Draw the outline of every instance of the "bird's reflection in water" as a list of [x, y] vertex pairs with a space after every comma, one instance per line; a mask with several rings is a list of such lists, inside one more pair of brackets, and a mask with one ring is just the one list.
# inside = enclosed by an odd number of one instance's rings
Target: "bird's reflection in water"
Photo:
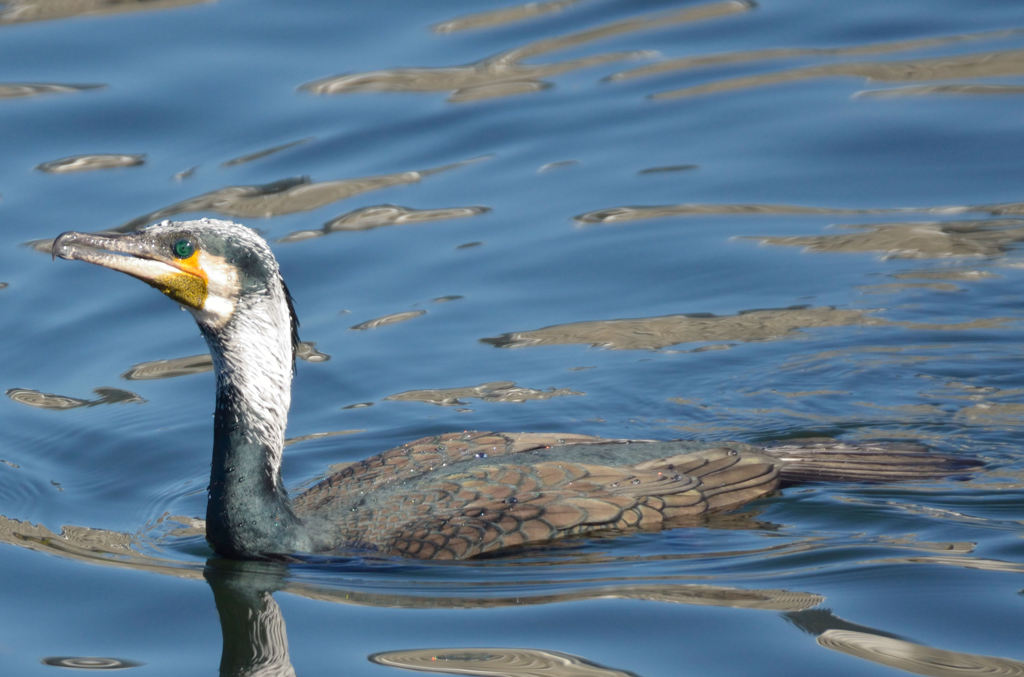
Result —
[[[613, 598], [669, 603], [778, 611], [797, 628], [815, 638], [819, 647], [918, 674], [945, 677], [973, 674], [1024, 675], [1024, 662], [953, 651], [917, 644], [886, 631], [845, 621], [821, 606], [825, 600], [820, 594], [774, 589], [751, 589], [681, 583], [669, 580], [596, 580], [586, 587], [566, 591], [564, 579], [559, 592], [494, 596], [482, 585], [478, 596], [465, 595], [466, 587], [427, 593], [417, 584], [417, 594], [386, 594], [332, 584], [343, 579], [344, 559], [330, 564], [317, 559], [297, 563], [242, 561], [211, 558], [203, 566], [158, 556], [138, 536], [99, 529], [65, 526], [58, 535], [41, 526], [0, 516], [0, 542], [88, 563], [147, 571], [194, 579], [205, 578], [212, 591], [222, 629], [221, 675], [265, 677], [295, 675], [289, 652], [285, 620], [273, 594], [279, 591], [325, 602], [406, 609], [475, 609]], [[470, 648], [457, 646], [416, 649], [399, 648], [366, 656], [374, 663], [411, 670], [450, 674], [499, 675], [548, 675], [552, 677], [593, 677], [635, 674], [626, 667], [606, 667], [584, 658], [544, 648]], [[41, 659], [44, 663], [68, 668], [137, 667], [143, 663], [129, 658], [55, 656]], [[945, 564], [1005, 570], [1011, 563], [966, 556]], [[307, 575], [329, 569], [340, 572], [330, 585], [317, 584]], [[557, 569], [558, 558], [548, 562]]]
[[221, 626], [223, 643], [220, 667], [220, 675], [270, 677], [296, 675], [289, 655], [286, 627], [280, 608], [271, 595], [282, 586], [288, 569], [285, 564], [210, 559], [203, 573], [212, 590]]
[[[488, 608], [603, 598], [625, 598], [689, 604], [799, 612], [824, 601], [819, 595], [778, 590], [750, 590], [718, 586], [665, 583], [626, 583], [600, 586], [560, 594], [512, 597], [385, 594], [324, 587], [295, 582], [287, 564], [274, 562], [238, 561], [216, 558], [208, 560], [203, 574], [212, 589], [222, 629], [223, 645], [219, 674], [235, 676], [284, 676], [296, 674], [290, 660], [285, 620], [272, 594], [279, 590], [321, 600], [379, 607], [418, 608]], [[604, 667], [585, 659], [558, 651], [524, 648], [455, 648], [403, 650], [374, 653], [367, 658], [374, 663], [416, 671], [482, 675], [549, 675], [553, 677], [627, 677], [636, 673]]]

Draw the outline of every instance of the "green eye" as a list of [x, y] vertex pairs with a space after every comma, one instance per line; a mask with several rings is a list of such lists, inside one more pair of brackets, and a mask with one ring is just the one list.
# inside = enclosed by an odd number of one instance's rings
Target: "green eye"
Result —
[[195, 252], [195, 247], [189, 239], [180, 239], [174, 243], [172, 248], [174, 254], [177, 258], [186, 259], [192, 256]]

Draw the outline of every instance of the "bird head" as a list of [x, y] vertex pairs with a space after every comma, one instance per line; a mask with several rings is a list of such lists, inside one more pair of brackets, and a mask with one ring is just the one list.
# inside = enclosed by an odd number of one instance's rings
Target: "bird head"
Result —
[[296, 325], [290, 297], [280, 275], [277, 262], [269, 246], [255, 231], [243, 225], [221, 220], [201, 219], [192, 221], [164, 221], [141, 230], [127, 233], [96, 233], [66, 232], [57, 237], [52, 246], [52, 255], [65, 259], [84, 261], [122, 272], [144, 281], [191, 311], [202, 328], [215, 331], [221, 329], [231, 321], [239, 307], [248, 300], [280, 298], [288, 307], [294, 337]]

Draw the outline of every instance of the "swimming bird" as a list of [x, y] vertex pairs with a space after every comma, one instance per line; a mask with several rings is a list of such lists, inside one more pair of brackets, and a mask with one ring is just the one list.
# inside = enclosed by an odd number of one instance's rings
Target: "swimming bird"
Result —
[[84, 261], [125, 273], [150, 284], [191, 312], [211, 352], [216, 374], [213, 450], [206, 517], [207, 541], [220, 556], [243, 559], [285, 558], [306, 553], [366, 552], [414, 558], [461, 559], [583, 534], [628, 532], [698, 524], [710, 513], [730, 510], [776, 491], [782, 484], [803, 481], [880, 481], [926, 479], [957, 473], [972, 463], [904, 443], [847, 444], [832, 440], [813, 440], [758, 447], [747, 444], [680, 441], [614, 440], [571, 434], [465, 432], [426, 437], [346, 466], [289, 500], [280, 475], [298, 334], [294, 306], [270, 246], [253, 229], [229, 221], [202, 219], [182, 222], [165, 221], [128, 234], [63, 232], [52, 244], [53, 257]]

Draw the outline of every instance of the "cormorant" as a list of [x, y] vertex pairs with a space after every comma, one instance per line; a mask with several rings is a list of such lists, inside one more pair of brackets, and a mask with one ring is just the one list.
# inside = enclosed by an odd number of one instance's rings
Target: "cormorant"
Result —
[[207, 539], [217, 553], [228, 558], [275, 558], [304, 553], [370, 551], [385, 555], [456, 559], [592, 532], [611, 533], [697, 524], [709, 513], [732, 509], [775, 491], [781, 484], [799, 481], [881, 481], [936, 478], [962, 470], [972, 462], [931, 453], [915, 444], [889, 443], [850, 445], [833, 440], [784, 443], [759, 449], [748, 444], [611, 440], [580, 435], [464, 432], [424, 438], [344, 467], [289, 501], [280, 472], [297, 338], [297, 322], [290, 296], [269, 245], [251, 228], [223, 220], [202, 219], [178, 222], [166, 221], [126, 234], [63, 233], [53, 242], [53, 256], [84, 261], [126, 273], [148, 283], [191, 311], [212, 353], [216, 376], [213, 454], [206, 520]]

